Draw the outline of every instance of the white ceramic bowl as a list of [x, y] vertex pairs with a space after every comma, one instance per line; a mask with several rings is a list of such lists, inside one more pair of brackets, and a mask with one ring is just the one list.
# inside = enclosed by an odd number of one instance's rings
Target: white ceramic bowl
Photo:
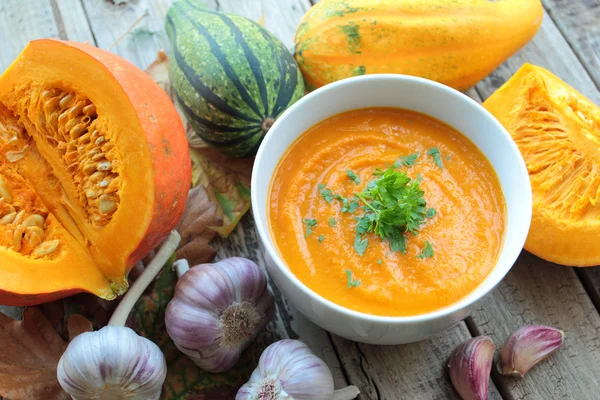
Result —
[[[253, 212], [259, 235], [265, 247], [268, 271], [281, 291], [301, 313], [321, 327], [333, 333], [355, 341], [377, 344], [398, 344], [419, 341], [450, 327], [468, 316], [471, 307], [494, 288], [509, 271], [522, 249], [529, 229], [532, 205], [531, 187], [526, 167], [517, 147], [503, 126], [479, 104], [464, 94], [441, 84], [425, 79], [400, 75], [367, 75], [339, 81], [316, 90], [298, 101], [279, 118], [267, 134], [257, 154], [252, 176], [251, 192]], [[506, 201], [507, 211], [507, 223], [503, 248], [495, 267], [486, 279], [471, 293], [458, 302], [440, 310], [415, 316], [401, 317], [375, 316], [347, 309], [321, 297], [306, 286], [291, 272], [277, 250], [271, 236], [268, 209], [272, 176], [284, 152], [298, 137], [315, 124], [342, 112], [367, 107], [397, 107], [416, 111], [436, 118], [452, 126], [472, 141], [488, 159], [498, 175]]]

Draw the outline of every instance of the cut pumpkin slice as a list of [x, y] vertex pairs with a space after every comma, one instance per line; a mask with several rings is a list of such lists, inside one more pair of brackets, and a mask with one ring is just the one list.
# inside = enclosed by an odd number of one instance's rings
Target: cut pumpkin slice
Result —
[[176, 224], [182, 214], [191, 180], [191, 171], [186, 139], [180, 118], [169, 98], [145, 73], [116, 55], [88, 45], [45, 39], [31, 42], [0, 78], [0, 304], [21, 305], [37, 304], [82, 291], [90, 292], [109, 300], [127, 290], [127, 274], [130, 268], [153, 248]]
[[600, 173], [600, 108], [588, 99], [551, 73], [541, 67], [525, 64], [518, 72], [483, 104], [504, 126], [513, 137], [527, 165], [533, 190], [533, 210], [532, 223], [525, 247], [528, 251], [546, 260], [568, 266], [591, 266], [600, 264]]

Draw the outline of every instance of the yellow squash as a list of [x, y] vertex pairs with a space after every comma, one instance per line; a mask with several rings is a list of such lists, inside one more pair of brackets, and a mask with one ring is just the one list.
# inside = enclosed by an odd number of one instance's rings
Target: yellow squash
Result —
[[546, 260], [569, 266], [591, 266], [600, 264], [600, 108], [547, 70], [526, 63], [513, 77], [483, 104], [508, 130], [517, 144], [527, 165], [533, 190], [533, 216], [531, 228], [525, 246], [527, 250]]
[[297, 31], [295, 39], [296, 48], [295, 57], [309, 86], [315, 88], [345, 78], [358, 75], [380, 73], [396, 73], [423, 77], [440, 82], [460, 90], [465, 90], [473, 86], [524, 45], [535, 35], [542, 21], [543, 9], [539, 0], [358, 0], [322, 0], [305, 15]]

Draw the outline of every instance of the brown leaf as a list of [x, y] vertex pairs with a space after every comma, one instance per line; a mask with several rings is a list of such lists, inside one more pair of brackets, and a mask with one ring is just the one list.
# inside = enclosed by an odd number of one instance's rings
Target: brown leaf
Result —
[[[66, 400], [70, 399], [57, 382], [56, 373], [57, 364], [67, 345], [53, 328], [51, 324], [37, 308], [27, 308], [24, 312], [22, 321], [16, 321], [0, 313], [0, 343], [2, 347], [0, 354], [0, 396], [7, 399], [16, 400], [42, 399], [47, 400]], [[69, 324], [74, 326], [81, 325], [82, 320], [78, 319]]]
[[93, 327], [91, 322], [81, 315], [76, 314], [70, 316], [68, 320], [68, 325], [69, 341], [71, 341], [77, 336], [82, 333], [87, 332], [93, 332]]
[[186, 207], [177, 229], [182, 238], [178, 249], [176, 255], [178, 259], [185, 258], [191, 265], [195, 265], [210, 261], [214, 258], [216, 252], [209, 244], [216, 234], [216, 231], [210, 229], [211, 226], [217, 226], [222, 222], [217, 212], [217, 205], [209, 200], [206, 190], [203, 186], [197, 186], [189, 191]]
[[[210, 199], [216, 206], [216, 213], [220, 218], [220, 222], [209, 227], [223, 237], [227, 237], [250, 207], [250, 179], [254, 159], [242, 159], [225, 156], [205, 143], [193, 130], [178, 106], [179, 112], [185, 127], [192, 160], [192, 180], [193, 186], [201, 185], [206, 189]], [[156, 61], [151, 64], [146, 71], [172, 99], [175, 104], [175, 95], [169, 80], [168, 71], [168, 58], [163, 51], [159, 51]]]

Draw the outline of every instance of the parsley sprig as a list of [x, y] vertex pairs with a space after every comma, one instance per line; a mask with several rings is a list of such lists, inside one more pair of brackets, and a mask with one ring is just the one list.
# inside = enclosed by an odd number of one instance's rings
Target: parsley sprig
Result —
[[[356, 218], [357, 222], [354, 246], [359, 255], [363, 255], [368, 245], [367, 233], [374, 232], [383, 240], [388, 240], [392, 251], [406, 252], [406, 241], [405, 232], [416, 234], [427, 217], [427, 210], [423, 192], [420, 187], [420, 180], [412, 180], [406, 173], [389, 168], [381, 173], [378, 178], [370, 182], [364, 190], [356, 195], [364, 205], [362, 209], [366, 210], [361, 216]], [[429, 216], [433, 212], [429, 211]]]

